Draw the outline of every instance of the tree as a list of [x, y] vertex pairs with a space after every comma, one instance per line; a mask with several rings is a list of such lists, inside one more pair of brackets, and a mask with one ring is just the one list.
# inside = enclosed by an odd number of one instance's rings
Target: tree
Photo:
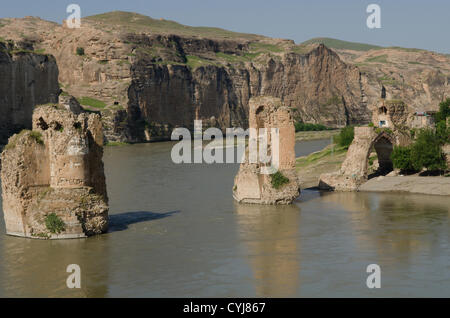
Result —
[[420, 170], [424, 167], [431, 171], [442, 170], [446, 169], [447, 166], [445, 156], [441, 148], [441, 143], [438, 137], [434, 131], [430, 129], [424, 129], [419, 132], [417, 139], [411, 148], [411, 158], [413, 166], [416, 170]]
[[413, 163], [411, 156], [412, 151], [412, 147], [410, 146], [402, 147], [404, 146], [395, 146], [393, 150], [391, 155], [391, 159], [393, 163], [394, 168], [400, 169], [402, 171], [406, 172], [410, 172], [415, 171]]
[[447, 121], [442, 120], [436, 124], [436, 134], [441, 144], [444, 144], [450, 142], [450, 127], [447, 127], [446, 122]]
[[354, 138], [354, 127], [352, 126], [347, 126], [340, 131], [339, 135], [336, 135], [334, 138], [334, 142], [343, 147], [348, 147], [352, 142]]
[[445, 119], [450, 116], [450, 98], [447, 98], [446, 100], [440, 103], [439, 108], [439, 112], [435, 114], [435, 121], [438, 122], [436, 123], [447, 120]]

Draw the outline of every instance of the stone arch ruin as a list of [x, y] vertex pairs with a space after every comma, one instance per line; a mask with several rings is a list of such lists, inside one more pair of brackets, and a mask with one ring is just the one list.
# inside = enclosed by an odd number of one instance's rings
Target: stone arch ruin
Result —
[[392, 162], [390, 158], [394, 146], [399, 145], [399, 140], [395, 135], [384, 130], [380, 132], [376, 129], [372, 127], [355, 127], [355, 136], [353, 141], [349, 148], [345, 159], [339, 172], [330, 174], [321, 175], [319, 183], [319, 187], [323, 189], [330, 189], [342, 191], [355, 191], [363, 183], [369, 179], [368, 169], [369, 171], [369, 158], [373, 148], [377, 154], [379, 162], [379, 167], [377, 174], [386, 174], [393, 170]]
[[377, 154], [379, 166], [378, 170], [380, 175], [385, 175], [393, 170], [393, 164], [391, 158], [390, 158], [392, 153], [395, 142], [394, 138], [389, 134], [385, 132], [381, 132], [373, 141], [371, 147], [368, 151], [367, 158], [368, 162], [371, 151], [372, 146]]

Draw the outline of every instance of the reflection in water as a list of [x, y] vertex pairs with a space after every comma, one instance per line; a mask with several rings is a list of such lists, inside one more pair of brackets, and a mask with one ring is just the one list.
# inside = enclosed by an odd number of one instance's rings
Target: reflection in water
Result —
[[[49, 241], [36, 240], [6, 236], [2, 239], [3, 243], [1, 247], [1, 276], [0, 281], [2, 288], [0, 295], [6, 295], [10, 297], [103, 297], [107, 295], [108, 289], [108, 254], [109, 248], [107, 242], [109, 238], [106, 235], [88, 239], [59, 240]], [[69, 275], [66, 271], [68, 264], [78, 264], [81, 269], [81, 289], [67, 289], [66, 280]]]
[[[347, 211], [351, 224], [351, 230], [359, 249], [358, 253], [375, 252], [374, 258], [382, 268], [389, 269], [389, 279], [399, 282], [395, 284], [385, 278], [387, 284], [396, 286], [399, 291], [405, 289], [405, 295], [413, 295], [418, 292], [423, 296], [450, 296], [448, 241], [450, 237], [450, 197], [445, 197], [397, 193], [393, 194], [365, 193], [322, 193], [321, 199]], [[432, 291], [426, 290], [433, 285], [437, 288]], [[411, 289], [411, 285], [420, 285]], [[423, 281], [422, 287], [419, 282]], [[438, 288], [442, 288], [441, 293]]]
[[[292, 206], [237, 205], [232, 198], [233, 180], [239, 165], [175, 165], [170, 160], [171, 142], [106, 148], [104, 157], [110, 206], [111, 231], [104, 235], [79, 240], [43, 241], [6, 236], [2, 214], [0, 210], [0, 297], [28, 296], [89, 297], [237, 297], [271, 296], [304, 297], [390, 297], [427, 296], [450, 297], [450, 236], [449, 197], [377, 193], [322, 193], [306, 189]], [[370, 291], [366, 286], [366, 266], [373, 263], [380, 264], [382, 271], [382, 289]], [[67, 289], [68, 264], [80, 264], [82, 274], [82, 290]], [[297, 150], [314, 152], [322, 141], [297, 144]]]
[[431, 249], [433, 244], [439, 242], [439, 236], [448, 231], [450, 198], [423, 195], [401, 194], [385, 194], [345, 192], [343, 193], [323, 193], [321, 197], [325, 202], [337, 203], [349, 212], [348, 214], [352, 222], [352, 230], [364, 248], [376, 248], [379, 253], [397, 255], [407, 255], [418, 252], [422, 249]]
[[235, 207], [237, 215], [237, 222], [239, 229], [239, 233], [248, 250], [248, 256], [253, 272], [256, 283], [256, 297], [288, 297], [297, 294], [299, 286], [300, 256], [300, 248], [298, 238], [300, 215], [300, 209], [294, 205], [274, 207], [272, 206], [241, 204], [236, 203]]

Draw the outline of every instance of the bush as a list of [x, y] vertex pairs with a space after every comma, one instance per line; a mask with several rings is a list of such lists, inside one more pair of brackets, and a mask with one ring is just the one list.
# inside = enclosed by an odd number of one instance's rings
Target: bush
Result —
[[40, 132], [36, 131], [31, 131], [30, 133], [30, 137], [34, 139], [37, 143], [43, 145], [44, 143], [42, 139], [42, 134]]
[[84, 48], [81, 47], [77, 47], [76, 52], [77, 55], [81, 56], [85, 55]]
[[296, 132], [303, 131], [321, 131], [329, 129], [325, 126], [320, 124], [314, 124], [308, 123], [298, 122], [296, 123], [295, 124], [295, 130]]
[[403, 171], [415, 171], [411, 155], [412, 151], [412, 150], [411, 146], [404, 147], [400, 146], [396, 146], [393, 150], [391, 155], [391, 159], [394, 167]]
[[65, 230], [65, 223], [54, 213], [50, 213], [52, 214], [47, 215], [45, 219], [45, 224], [47, 229], [52, 233], [56, 233], [58, 234]]
[[441, 148], [441, 142], [438, 136], [433, 130], [429, 129], [422, 129], [419, 133], [417, 138], [411, 149], [411, 158], [413, 165], [416, 170], [421, 170], [422, 168], [426, 168], [431, 171], [442, 170], [446, 169], [447, 165], [445, 155]]
[[283, 175], [280, 171], [277, 171], [277, 172], [271, 175], [271, 184], [273, 188], [278, 189], [284, 185], [285, 184], [289, 183], [289, 179]]
[[344, 128], [343, 128], [338, 135], [334, 136], [334, 142], [340, 146], [344, 147], [348, 147], [352, 142], [354, 138], [354, 127], [352, 126], [348, 126]]

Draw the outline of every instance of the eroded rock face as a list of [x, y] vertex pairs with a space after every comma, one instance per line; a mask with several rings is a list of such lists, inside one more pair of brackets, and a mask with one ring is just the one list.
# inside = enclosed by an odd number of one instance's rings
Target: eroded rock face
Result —
[[[266, 128], [268, 133], [267, 150], [267, 155], [272, 155], [271, 162], [263, 163], [259, 155], [255, 163], [250, 160], [249, 147], [246, 148], [245, 156], [245, 160], [241, 165], [235, 180], [233, 191], [233, 196], [239, 203], [280, 204], [290, 204], [300, 194], [300, 187], [295, 167], [295, 131], [293, 119], [291, 111], [288, 107], [282, 105], [280, 99], [271, 97], [259, 97], [250, 99], [249, 122], [250, 127], [255, 129]], [[278, 162], [278, 171], [271, 174], [265, 173], [270, 166], [274, 166], [274, 157], [279, 151]], [[270, 132], [272, 128], [278, 128], [279, 134], [279, 143], [277, 152], [275, 142]], [[258, 149], [262, 146], [261, 142], [257, 144]], [[250, 139], [259, 137], [250, 135]], [[252, 142], [249, 139], [249, 146]]]
[[59, 88], [58, 81], [58, 69], [55, 58], [49, 55], [32, 53], [27, 51], [20, 51], [11, 44], [9, 48], [5, 43], [0, 42], [0, 144], [6, 144], [9, 136], [23, 129], [30, 129], [33, 109], [36, 104], [42, 104], [58, 101]]
[[[3, 19], [0, 37], [22, 42], [25, 34], [27, 39], [34, 39], [34, 49], [44, 49], [56, 58], [60, 73], [59, 79], [65, 91], [77, 97], [88, 96], [104, 102], [107, 106], [101, 109], [106, 139], [110, 141], [127, 141], [132, 142], [168, 140], [175, 127], [192, 128], [193, 120], [214, 121], [214, 126], [223, 129], [230, 127], [248, 127], [248, 101], [251, 97], [269, 95], [281, 98], [284, 104], [297, 109], [296, 118], [308, 123], [320, 123], [330, 127], [365, 124], [370, 121], [370, 105], [376, 106], [383, 85], [389, 90], [385, 98], [402, 100], [416, 111], [437, 110], [438, 104], [450, 93], [449, 76], [449, 56], [432, 52], [395, 48], [377, 49], [366, 51], [351, 51], [347, 49], [329, 49], [322, 45], [295, 45], [294, 41], [241, 34], [202, 34], [185, 32], [189, 27], [174, 29], [147, 27], [149, 21], [156, 27], [160, 22], [137, 14], [121, 12], [110, 12], [97, 17], [84, 18], [80, 29], [71, 29], [37, 18]], [[79, 47], [84, 49], [85, 54], [79, 55], [75, 52]], [[28, 47], [26, 42], [21, 47]]]
[[[131, 136], [138, 141], [144, 139], [143, 126], [140, 122], [147, 122], [154, 137], [163, 137], [169, 139], [173, 127], [193, 128], [192, 124], [195, 119], [206, 121], [213, 117], [217, 120], [215, 126], [225, 131], [227, 127], [249, 127], [248, 120], [249, 98], [268, 95], [280, 98], [284, 104], [297, 110], [296, 116], [306, 122], [321, 123], [331, 127], [343, 127], [350, 124], [369, 123], [369, 114], [364, 97], [359, 70], [355, 67], [343, 63], [335, 52], [321, 45], [306, 54], [284, 53], [277, 58], [262, 54], [257, 61], [231, 65], [207, 65], [194, 68], [184, 65], [172, 65], [156, 64], [143, 55], [138, 55], [131, 68], [132, 81], [128, 91], [129, 102], [127, 111], [132, 125]], [[185, 44], [181, 41], [180, 47]]]
[[37, 107], [33, 114], [33, 131], [25, 130], [11, 137], [2, 154], [2, 168], [1, 173], [2, 183], [3, 209], [7, 234], [35, 238], [74, 238], [88, 236], [105, 232], [108, 226], [108, 202], [102, 158], [103, 152], [103, 139], [102, 126], [99, 115], [83, 113], [77, 115], [69, 111], [62, 105], [48, 105]]

